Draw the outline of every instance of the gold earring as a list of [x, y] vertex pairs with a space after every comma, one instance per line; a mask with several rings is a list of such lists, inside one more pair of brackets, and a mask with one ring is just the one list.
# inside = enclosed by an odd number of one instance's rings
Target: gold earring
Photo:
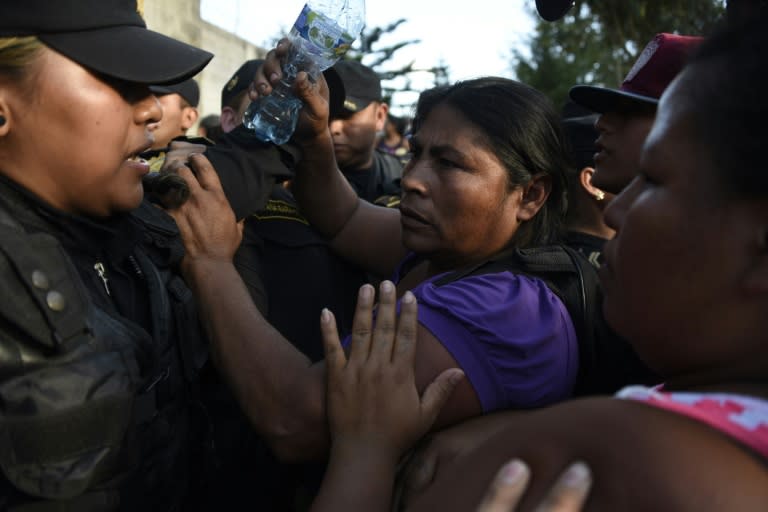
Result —
[[594, 195], [597, 201], [601, 201], [605, 199], [605, 193], [601, 190], [597, 189]]

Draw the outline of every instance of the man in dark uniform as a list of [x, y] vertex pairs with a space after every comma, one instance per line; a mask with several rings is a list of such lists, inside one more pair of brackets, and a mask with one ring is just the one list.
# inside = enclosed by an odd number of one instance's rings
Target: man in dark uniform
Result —
[[[242, 244], [235, 257], [235, 263], [256, 304], [270, 323], [314, 362], [324, 358], [318, 318], [322, 308], [327, 307], [336, 313], [340, 329], [345, 333], [350, 329], [357, 291], [366, 280], [365, 273], [357, 267], [335, 255], [326, 241], [309, 224], [299, 211], [290, 190], [290, 182], [286, 180], [273, 186], [265, 205], [246, 218]], [[221, 123], [223, 131], [228, 134], [241, 129], [242, 117], [249, 104], [247, 89], [261, 61], [257, 59], [245, 62], [223, 86], [221, 96]], [[328, 79], [334, 88], [339, 87], [337, 78]]]
[[[326, 240], [317, 233], [299, 211], [290, 190], [289, 179], [274, 184], [264, 205], [245, 217], [242, 243], [235, 256], [234, 262], [256, 305], [271, 325], [315, 363], [324, 357], [319, 318], [322, 308], [326, 307], [335, 312], [340, 332], [350, 332], [358, 288], [368, 279], [364, 271], [334, 254]], [[252, 475], [253, 485], [261, 490], [261, 505], [272, 510], [292, 510], [296, 503], [310, 500], [319, 484], [323, 469], [322, 465], [291, 467], [279, 463], [253, 433], [243, 448], [244, 458], [243, 472]], [[249, 105], [248, 88], [262, 60], [254, 59], [245, 62], [223, 86], [221, 94], [221, 126], [225, 136], [247, 139], [242, 123], [243, 114]], [[339, 78], [330, 70], [325, 72], [329, 84], [336, 91], [332, 103], [337, 111], [341, 102]], [[216, 145], [206, 149], [213, 163], [217, 161]], [[257, 165], [252, 172], [261, 172]]]
[[158, 99], [163, 110], [163, 117], [154, 132], [155, 140], [152, 149], [165, 148], [174, 138], [186, 136], [187, 132], [195, 123], [199, 117], [198, 106], [200, 93], [198, 83], [191, 78], [177, 84], [151, 86], [150, 89]]
[[[399, 204], [400, 186], [403, 164], [399, 158], [377, 149], [378, 135], [383, 131], [387, 120], [388, 106], [382, 99], [382, 90], [379, 76], [370, 68], [356, 61], [350, 60], [343, 60], [336, 63], [332, 68], [340, 78], [344, 91], [343, 109], [331, 114], [330, 125], [336, 158], [339, 168], [360, 197], [372, 203], [393, 207]], [[329, 84], [329, 88], [333, 89], [333, 84]]]

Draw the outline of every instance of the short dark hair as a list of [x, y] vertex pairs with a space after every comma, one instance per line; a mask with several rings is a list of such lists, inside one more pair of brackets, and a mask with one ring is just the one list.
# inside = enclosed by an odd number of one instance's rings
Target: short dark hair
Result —
[[431, 111], [438, 105], [447, 104], [459, 111], [482, 132], [489, 149], [495, 153], [508, 172], [509, 190], [530, 182], [535, 175], [549, 175], [552, 179], [552, 190], [545, 204], [532, 220], [521, 225], [511, 243], [518, 247], [529, 247], [557, 242], [559, 237], [566, 205], [565, 193], [565, 178], [568, 167], [568, 157], [564, 149], [564, 141], [559, 115], [551, 101], [542, 92], [515, 80], [496, 77], [483, 77], [432, 89], [422, 93], [418, 101], [413, 124], [413, 133], [417, 133]]
[[768, 33], [765, 29], [768, 18], [764, 10], [761, 15], [742, 23], [733, 23], [715, 32], [693, 55], [686, 71], [681, 78], [680, 86], [683, 91], [688, 113], [693, 119], [692, 126], [702, 143], [698, 145], [705, 151], [709, 151], [724, 190], [731, 195], [747, 198], [763, 198], [768, 196], [768, 171], [766, 167], [766, 143], [768, 136], [768, 78], [765, 56], [768, 52]]

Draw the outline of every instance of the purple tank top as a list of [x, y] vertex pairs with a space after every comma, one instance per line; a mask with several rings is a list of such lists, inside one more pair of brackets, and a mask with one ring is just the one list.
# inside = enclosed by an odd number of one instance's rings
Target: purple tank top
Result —
[[[412, 290], [419, 303], [419, 323], [433, 334], [449, 352], [464, 371], [479, 398], [484, 412], [500, 409], [515, 409], [540, 407], [566, 399], [571, 395], [578, 368], [578, 348], [574, 327], [564, 304], [541, 279], [505, 272], [469, 276], [441, 286], [433, 285], [442, 275], [429, 278]], [[399, 268], [394, 281], [399, 280]], [[343, 341], [346, 347], [349, 337]]]

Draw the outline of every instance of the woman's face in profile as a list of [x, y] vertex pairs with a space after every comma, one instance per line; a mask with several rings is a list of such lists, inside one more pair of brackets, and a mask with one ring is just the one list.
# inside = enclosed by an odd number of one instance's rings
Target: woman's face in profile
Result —
[[98, 216], [105, 216], [137, 207], [143, 195], [141, 178], [149, 168], [136, 160], [136, 155], [150, 146], [152, 139], [150, 123], [156, 123], [162, 115], [157, 101], [149, 92], [148, 87], [119, 82], [107, 83], [76, 63], [56, 52], [46, 48], [35, 63], [32, 77], [25, 86], [12, 86], [3, 91], [9, 103], [12, 114], [8, 135], [13, 141], [5, 159], [4, 172], [53, 206], [67, 212]]
[[411, 250], [447, 265], [460, 265], [490, 256], [507, 245], [519, 225], [517, 217], [522, 193], [518, 188], [509, 192], [506, 169], [484, 141], [484, 134], [457, 110], [447, 105], [438, 105], [429, 114], [412, 141], [412, 158], [404, 170], [402, 182], [401, 221], [404, 245]]
[[606, 223], [617, 230], [616, 237], [604, 247], [605, 266], [599, 271], [605, 294], [604, 311], [606, 319], [617, 332], [632, 342], [641, 357], [654, 369], [667, 376], [751, 357], [760, 350], [755, 313], [743, 302], [744, 280], [754, 259], [758, 218], [746, 201], [725, 200], [718, 172], [711, 160], [706, 145], [700, 141], [689, 113], [683, 82], [677, 80], [663, 98], [654, 125], [643, 149], [639, 174], [606, 209]]

